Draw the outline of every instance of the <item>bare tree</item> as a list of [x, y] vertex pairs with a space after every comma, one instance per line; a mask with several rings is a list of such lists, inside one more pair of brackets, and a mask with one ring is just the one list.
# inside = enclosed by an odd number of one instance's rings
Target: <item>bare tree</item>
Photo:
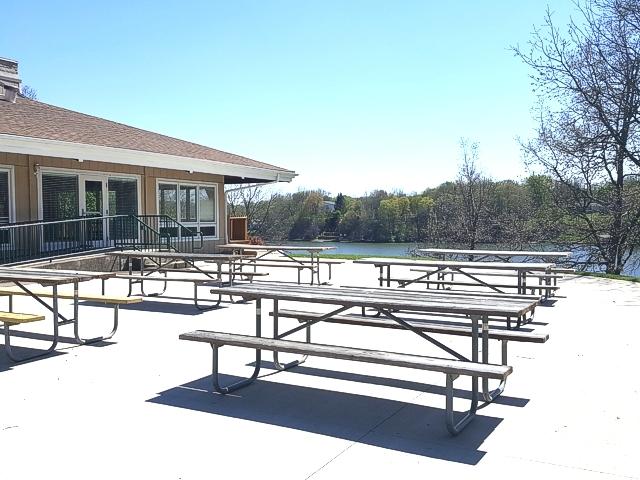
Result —
[[491, 181], [483, 175], [478, 166], [478, 144], [462, 138], [460, 142], [461, 156], [461, 163], [459, 167], [458, 177], [455, 186], [460, 205], [459, 213], [464, 241], [470, 249], [475, 249], [480, 237], [482, 229], [486, 227], [489, 221], [487, 210], [490, 193]]
[[247, 216], [248, 220], [248, 228], [251, 234], [260, 236], [264, 236], [275, 194], [267, 192], [263, 185], [256, 185], [246, 188], [232, 188], [226, 193], [229, 212], [230, 216]]
[[640, 172], [640, 17], [638, 0], [587, 0], [576, 3], [580, 18], [571, 20], [564, 35], [555, 24], [551, 12], [547, 10], [544, 25], [534, 31], [528, 49], [514, 48], [516, 55], [532, 68], [533, 89], [539, 97], [537, 138], [522, 145], [529, 165], [539, 166], [556, 180], [556, 206], [565, 213], [564, 218], [573, 234], [572, 240], [585, 244], [588, 251], [588, 262], [602, 264], [608, 273], [620, 273], [633, 253], [640, 231], [640, 203], [637, 176]]
[[20, 92], [22, 96], [33, 100], [37, 100], [37, 90], [32, 87], [28, 85], [25, 85], [21, 87], [21, 92]]

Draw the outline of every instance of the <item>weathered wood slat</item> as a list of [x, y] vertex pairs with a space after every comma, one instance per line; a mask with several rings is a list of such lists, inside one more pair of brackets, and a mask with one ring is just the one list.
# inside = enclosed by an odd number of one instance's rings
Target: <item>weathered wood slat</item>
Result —
[[235, 244], [224, 244], [217, 247], [221, 249], [233, 249], [253, 251], [259, 250], [268, 251], [299, 251], [318, 252], [335, 249], [335, 247], [329, 246], [298, 246], [276, 245], [257, 245]]
[[487, 304], [497, 306], [513, 307], [514, 305], [525, 306], [538, 301], [538, 299], [517, 299], [505, 298], [501, 296], [493, 297], [483, 296], [481, 291], [476, 295], [466, 295], [462, 298], [454, 297], [448, 291], [428, 290], [420, 291], [396, 288], [349, 288], [325, 286], [319, 287], [312, 287], [301, 285], [295, 285], [286, 284], [272, 285], [272, 281], [243, 286], [258, 291], [286, 291], [286, 293], [298, 293], [312, 296], [309, 298], [322, 297], [332, 295], [338, 296], [355, 295], [362, 299], [371, 300], [381, 299], [388, 300], [396, 300], [425, 303], [441, 302], [449, 304], [459, 304], [463, 305], [479, 303], [483, 305]]
[[[319, 263], [327, 265], [329, 264], [336, 265], [346, 263], [343, 260], [335, 259], [320, 258]], [[264, 257], [264, 260], [270, 262], [293, 262], [293, 260], [286, 258], [276, 258]], [[305, 264], [310, 263], [317, 264], [318, 260], [313, 259], [313, 263], [309, 257], [302, 258], [294, 257], [296, 262], [305, 263]], [[250, 259], [246, 259], [236, 263], [241, 263], [251, 265], [255, 262]]]
[[99, 272], [79, 270], [57, 269], [34, 268], [14, 267], [21, 272], [25, 272], [48, 275], [71, 276], [69, 277], [75, 278], [80, 277], [84, 279], [107, 279], [115, 276], [115, 272]]
[[417, 250], [422, 253], [441, 254], [484, 256], [498, 256], [509, 257], [518, 256], [544, 258], [566, 258], [570, 256], [572, 252], [559, 252], [537, 251], [512, 251], [490, 250], [470, 250], [448, 249], [426, 248]]
[[288, 353], [300, 354], [344, 360], [356, 361], [419, 369], [457, 375], [471, 375], [502, 380], [512, 373], [512, 367], [508, 366], [468, 362], [415, 355], [338, 346], [282, 340], [199, 330], [182, 334], [178, 337], [182, 340], [202, 342], [219, 345], [227, 345]]
[[239, 259], [243, 257], [242, 255], [230, 254], [193, 253], [157, 251], [142, 251], [129, 250], [125, 251], [119, 251], [109, 252], [108, 254], [112, 256], [124, 258], [152, 258], [175, 259], [203, 260], [220, 261], [227, 261]]
[[249, 285], [216, 288], [211, 292], [250, 298], [263, 298], [358, 307], [365, 307], [432, 312], [455, 313], [470, 315], [490, 315], [510, 317], [518, 317], [534, 310], [538, 302], [517, 301], [512, 299], [501, 301], [496, 298], [455, 297], [448, 301], [442, 298], [431, 297], [422, 292], [416, 292], [415, 298], [410, 298], [400, 295], [394, 296], [395, 290], [387, 292], [377, 291], [373, 292], [359, 292], [352, 289], [317, 286], [272, 286], [256, 283]]
[[331, 287], [327, 286], [313, 287], [295, 284], [289, 284], [279, 283], [278, 286], [271, 282], [260, 284], [256, 283], [251, 285], [251, 289], [273, 291], [276, 287], [279, 291], [285, 288], [287, 292], [298, 292], [302, 294], [308, 294], [310, 287], [313, 294], [324, 294], [347, 295], [351, 293], [368, 298], [379, 298], [412, 301], [422, 301], [432, 303], [439, 303], [461, 305], [480, 303], [484, 305], [488, 303], [494, 306], [514, 307], [514, 305], [527, 306], [540, 300], [538, 296], [527, 296], [523, 298], [510, 298], [503, 294], [497, 294], [490, 296], [483, 292], [466, 292], [463, 299], [455, 297], [451, 291], [439, 290], [428, 290], [420, 291], [394, 288], [346, 287]]
[[475, 262], [427, 260], [394, 259], [382, 258], [363, 258], [365, 259], [354, 260], [353, 264], [363, 264], [385, 266], [431, 267], [442, 268], [448, 267], [476, 269], [511, 270], [545, 271], [555, 265], [552, 263], [524, 263], [502, 262]]
[[54, 273], [54, 270], [49, 270], [39, 271], [39, 269], [26, 270], [26, 269], [21, 270], [12, 268], [0, 268], [0, 282], [26, 282], [37, 283], [44, 286], [71, 283], [75, 281], [81, 282], [91, 280], [95, 278], [94, 276], [82, 275], [72, 275], [65, 273]]
[[2, 311], [4, 312], [0, 312], [0, 322], [10, 325], [14, 325], [44, 320], [45, 316], [41, 315], [27, 314], [23, 313], [7, 312]]
[[[382, 317], [366, 317], [359, 315], [338, 315], [324, 320], [325, 322], [343, 324], [375, 327], [395, 329], [404, 329], [399, 324], [390, 319]], [[471, 327], [455, 325], [446, 325], [430, 323], [426, 321], [418, 319], [401, 318], [407, 323], [421, 331], [428, 333], [445, 334], [468, 337], [472, 335], [472, 331]], [[545, 343], [548, 339], [548, 334], [543, 334], [514, 330], [488, 329], [488, 338], [498, 340], [504, 340], [531, 343]], [[291, 318], [306, 321], [312, 321], [324, 315], [323, 313], [309, 312], [293, 310], [279, 310], [277, 315], [281, 318]], [[273, 311], [269, 313], [273, 317]]]
[[[420, 291], [404, 289], [400, 289], [396, 287], [366, 287], [367, 290], [378, 290], [387, 291], [392, 288], [400, 292], [410, 292], [415, 295], [417, 293], [421, 294], [425, 293], [428, 295], [439, 295], [446, 296], [450, 298], [457, 296], [488, 298], [494, 298], [503, 299], [507, 298], [516, 300], [535, 301], [539, 301], [540, 297], [536, 295], [505, 293], [501, 293], [488, 291], [468, 290], [450, 290]], [[363, 287], [355, 286], [342, 285], [343, 288], [363, 289]]]
[[[481, 287], [490, 288], [478, 282], [467, 282], [447, 280], [443, 280], [427, 279], [417, 280], [409, 278], [390, 278], [390, 281], [394, 282], [424, 284], [445, 285], [468, 286]], [[560, 286], [555, 285], [534, 284], [530, 284], [519, 286], [516, 284], [505, 284], [491, 283], [490, 286], [497, 288], [531, 289], [550, 290], [556, 290], [560, 289]], [[386, 280], [385, 276], [382, 280]]]
[[[518, 273], [502, 272], [474, 271], [469, 269], [465, 269], [464, 272], [472, 275], [484, 276], [482, 277], [488, 276], [514, 278], [518, 277]], [[527, 279], [561, 279], [565, 276], [557, 274], [535, 273], [527, 274]], [[436, 272], [436, 269], [416, 268], [411, 268], [410, 271], [424, 273]], [[439, 272], [443, 274], [459, 274], [459, 272], [452, 270], [444, 270]]]

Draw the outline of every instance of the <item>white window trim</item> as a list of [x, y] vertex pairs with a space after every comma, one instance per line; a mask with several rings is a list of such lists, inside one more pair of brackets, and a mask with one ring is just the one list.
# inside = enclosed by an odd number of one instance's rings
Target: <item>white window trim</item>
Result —
[[142, 209], [142, 175], [108, 172], [93, 170], [83, 170], [63, 168], [53, 167], [39, 167], [37, 173], [38, 211], [38, 218], [41, 222], [43, 218], [42, 191], [42, 174], [63, 174], [91, 177], [103, 177], [108, 183], [109, 178], [135, 179], [137, 183], [137, 208], [139, 214], [143, 214]]
[[9, 223], [13, 223], [16, 222], [15, 189], [15, 171], [13, 166], [9, 165], [10, 166], [0, 166], [0, 172], [4, 172], [8, 173], [9, 203]]
[[220, 217], [219, 192], [219, 183], [192, 181], [186, 181], [177, 179], [165, 178], [157, 178], [156, 181], [155, 195], [156, 203], [156, 213], [160, 215], [159, 192], [159, 184], [169, 184], [178, 186], [177, 209], [177, 216], [180, 217], [179, 194], [179, 189], [180, 185], [200, 186], [209, 187], [213, 187], [215, 191], [215, 207], [214, 209], [215, 217], [213, 222], [199, 222], [199, 205], [197, 206], [198, 218], [197, 222], [184, 222], [179, 218], [175, 219], [187, 227], [195, 225], [197, 228], [203, 226], [215, 226], [216, 232], [216, 236], [208, 236], [204, 235], [203, 238], [207, 240], [220, 240], [220, 225], [219, 221]]

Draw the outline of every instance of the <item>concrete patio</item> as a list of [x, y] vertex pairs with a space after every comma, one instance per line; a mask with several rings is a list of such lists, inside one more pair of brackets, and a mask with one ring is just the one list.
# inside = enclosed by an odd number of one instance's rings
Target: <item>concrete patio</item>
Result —
[[[86, 347], [63, 342], [53, 356], [23, 364], [12, 364], [2, 352], [0, 359], [0, 445], [4, 446], [1, 474], [6, 479], [59, 478], [72, 479], [107, 478], [194, 479], [218, 477], [298, 479], [369, 478], [640, 478], [637, 440], [640, 429], [640, 376], [637, 371], [640, 330], [640, 284], [581, 277], [570, 277], [561, 281], [560, 299], [553, 307], [538, 307], [536, 319], [551, 336], [547, 344], [510, 344], [510, 364], [515, 368], [502, 398], [485, 408], [458, 437], [449, 437], [444, 424], [444, 375], [429, 372], [315, 358], [290, 371], [276, 374], [267, 362], [262, 377], [253, 385], [227, 397], [210, 394], [211, 348], [178, 340], [178, 334], [197, 329], [252, 333], [255, 310], [253, 304], [224, 304], [222, 309], [201, 313], [187, 300], [155, 298], [122, 309], [120, 329], [111, 341]], [[323, 324], [313, 328], [313, 341], [441, 356], [436, 349], [406, 332]], [[334, 284], [375, 286], [376, 271], [370, 266], [347, 263], [334, 269]], [[222, 371], [230, 377], [247, 375], [253, 355], [251, 350], [222, 348]], [[100, 305], [82, 305], [85, 334], [102, 331], [110, 325], [111, 310]], [[167, 295], [191, 297], [191, 285], [171, 283]], [[28, 298], [17, 298], [15, 311], [39, 313]], [[295, 273], [282, 268], [271, 272], [269, 280], [293, 280]], [[109, 294], [126, 294], [126, 281], [109, 280]], [[445, 338], [448, 345], [468, 347], [468, 338]], [[27, 326], [28, 331], [46, 333], [49, 323]], [[458, 395], [464, 396], [469, 380], [457, 380]], [[99, 293], [100, 284], [81, 285], [81, 291]], [[271, 321], [264, 312], [264, 332], [269, 333]], [[61, 335], [71, 337], [72, 326], [61, 327]], [[32, 339], [15, 338], [24, 345], [37, 346]], [[495, 347], [492, 360], [499, 361]], [[459, 398], [460, 410], [467, 404]]]

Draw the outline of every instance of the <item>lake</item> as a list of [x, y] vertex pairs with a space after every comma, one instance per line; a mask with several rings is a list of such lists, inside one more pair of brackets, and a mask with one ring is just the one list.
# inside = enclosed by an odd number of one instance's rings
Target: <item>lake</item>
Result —
[[[427, 246], [423, 244], [409, 243], [379, 243], [357, 242], [322, 242], [300, 241], [292, 241], [287, 243], [292, 245], [309, 246], [330, 246], [336, 248], [327, 253], [337, 254], [354, 255], [379, 256], [408, 256], [410, 252], [418, 248], [426, 248]], [[640, 276], [640, 254], [636, 254], [634, 259], [627, 264], [628, 266], [623, 273], [627, 275]], [[498, 249], [511, 250], [511, 247], [503, 245], [495, 245], [479, 244], [476, 248], [494, 250]], [[428, 245], [428, 247], [441, 248], [465, 248], [458, 246], [444, 247], [441, 245]], [[548, 247], [542, 250], [557, 251], [558, 247], [550, 244]], [[541, 245], [532, 246], [530, 250], [540, 250]], [[560, 247], [560, 251], [564, 250]]]

